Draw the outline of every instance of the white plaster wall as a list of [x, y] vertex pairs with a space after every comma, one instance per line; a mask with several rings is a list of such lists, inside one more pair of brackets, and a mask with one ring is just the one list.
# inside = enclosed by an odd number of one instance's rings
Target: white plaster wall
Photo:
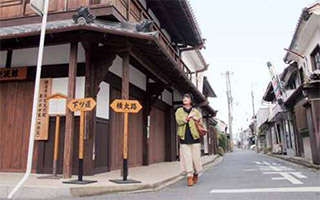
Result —
[[310, 142], [310, 138], [308, 137], [304, 137], [301, 139], [303, 139], [304, 155], [305, 158], [312, 159], [312, 156]]
[[[52, 94], [59, 93], [63, 94], [67, 96], [68, 94], [68, 78], [53, 78], [52, 81]], [[75, 98], [84, 98], [85, 94], [85, 77], [77, 77], [76, 80], [76, 87]], [[76, 112], [75, 115], [78, 116], [80, 115], [80, 112]]]
[[[110, 86], [106, 82], [102, 82], [100, 85], [100, 90], [97, 96], [97, 111], [96, 116], [101, 118], [108, 119], [109, 119], [109, 113], [110, 93]], [[59, 93], [63, 94], [67, 96], [68, 92], [68, 78], [54, 78], [52, 82], [52, 94], [57, 93]], [[75, 98], [84, 98], [85, 96], [85, 77], [77, 77], [76, 82], [76, 91]], [[77, 111], [74, 115], [78, 116], [81, 114]]]
[[7, 51], [0, 51], [0, 68], [4, 68], [6, 64]]
[[[70, 44], [63, 44], [65, 45], [45, 46], [44, 50], [43, 61], [43, 65], [64, 64], [70, 63], [69, 62]], [[23, 49], [13, 50], [12, 59], [12, 67], [22, 67], [35, 66], [37, 65], [38, 49], [39, 48], [26, 48], [28, 49]], [[85, 62], [85, 55], [84, 50], [81, 44], [79, 42], [78, 49], [78, 63], [81, 63]]]
[[[206, 154], [210, 153], [208, 151], [208, 134], [207, 134], [203, 137], [204, 145], [204, 153]], [[207, 121], [205, 120], [203, 120], [203, 123], [205, 127], [209, 130], [209, 127], [207, 127]], [[203, 112], [202, 115], [203, 117]]]
[[108, 119], [109, 119], [110, 100], [110, 86], [108, 83], [104, 82], [102, 82], [99, 87], [100, 87], [99, 93], [97, 95], [97, 109], [96, 116], [101, 118]]
[[[129, 81], [134, 85], [145, 91], [146, 91], [147, 78], [146, 77], [144, 74], [132, 66], [130, 64], [130, 74]], [[109, 69], [109, 71], [113, 73], [119, 77], [122, 77], [122, 58], [118, 56], [117, 56], [112, 65]]]
[[178, 93], [180, 92], [174, 91], [173, 93], [174, 101], [182, 101], [183, 97], [182, 94]]
[[162, 94], [162, 101], [166, 103], [171, 106], [173, 105], [172, 98], [172, 93], [167, 90], [164, 90]]
[[[182, 59], [186, 65], [191, 71], [192, 72], [203, 69], [205, 67], [202, 62], [195, 50], [191, 51], [186, 51], [182, 52], [181, 57], [182, 55]], [[203, 83], [203, 73], [199, 73], [198, 76], [198, 78], [196, 78], [196, 74], [192, 74], [192, 81], [195, 86], [198, 84], [198, 88], [202, 93]]]
[[[318, 44], [320, 44], [320, 28], [317, 28], [310, 38], [304, 42], [308, 43], [303, 45], [306, 47], [302, 49], [298, 49], [300, 50], [302, 54], [306, 56], [308, 61], [307, 66], [310, 72], [312, 71], [311, 55], [310, 57], [310, 55], [314, 49], [317, 45]], [[298, 61], [298, 65], [300, 69], [303, 65], [303, 63], [306, 61], [303, 59], [299, 58]]]

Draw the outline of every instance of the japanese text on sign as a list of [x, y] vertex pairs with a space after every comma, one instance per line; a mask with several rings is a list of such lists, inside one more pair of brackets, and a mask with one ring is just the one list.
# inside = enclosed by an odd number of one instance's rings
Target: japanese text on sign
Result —
[[57, 94], [54, 94], [48, 98], [48, 102], [49, 106], [48, 114], [51, 116], [55, 116], [60, 115], [60, 116], [65, 115], [66, 109], [66, 98], [68, 98], [64, 95], [59, 93], [55, 93]]
[[52, 94], [51, 93], [52, 80], [50, 79], [41, 79], [40, 84], [40, 88], [38, 105], [37, 116], [36, 127], [36, 131], [35, 140], [47, 140], [48, 138], [49, 117], [48, 112], [48, 106], [47, 97]]
[[112, 101], [114, 102], [110, 105], [115, 112], [117, 112], [138, 113], [142, 108], [141, 104], [138, 101], [134, 100], [123, 100], [117, 99], [119, 100]]
[[0, 81], [15, 80], [21, 80], [26, 79], [27, 75], [27, 68], [1, 68], [0, 71]]
[[71, 111], [75, 112], [78, 111], [91, 111], [96, 105], [96, 101], [95, 103], [94, 99], [90, 98], [87, 98], [83, 99], [73, 99], [73, 100], [69, 102], [68, 107]]

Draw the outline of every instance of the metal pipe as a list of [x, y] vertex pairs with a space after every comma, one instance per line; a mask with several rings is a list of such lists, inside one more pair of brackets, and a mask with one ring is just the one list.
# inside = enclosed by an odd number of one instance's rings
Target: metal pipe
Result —
[[27, 167], [25, 175], [9, 194], [8, 197], [10, 199], [14, 197], [14, 196], [19, 190], [27, 180], [29, 178], [32, 168], [33, 153], [34, 147], [35, 130], [36, 126], [37, 108], [38, 103], [39, 99], [39, 95], [40, 81], [42, 64], [44, 48], [45, 34], [47, 18], [47, 14], [49, 2], [49, 0], [45, 0], [44, 5], [43, 17], [42, 19], [41, 34], [39, 48], [37, 66], [36, 76], [35, 83], [34, 94], [32, 112], [32, 117], [30, 129], [29, 142], [28, 152]]

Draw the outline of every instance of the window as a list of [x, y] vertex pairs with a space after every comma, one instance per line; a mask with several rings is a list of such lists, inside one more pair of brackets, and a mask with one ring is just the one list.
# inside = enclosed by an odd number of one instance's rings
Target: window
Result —
[[300, 84], [303, 84], [304, 82], [304, 78], [305, 74], [304, 73], [303, 68], [300, 68], [299, 70]]
[[318, 70], [320, 70], [320, 47], [318, 44], [316, 48], [315, 48], [311, 54], [311, 58], [312, 68], [313, 71]]

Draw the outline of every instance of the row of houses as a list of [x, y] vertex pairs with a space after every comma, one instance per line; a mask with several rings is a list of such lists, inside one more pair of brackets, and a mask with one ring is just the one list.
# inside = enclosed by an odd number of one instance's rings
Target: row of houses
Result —
[[275, 91], [271, 82], [268, 86], [263, 97], [264, 102], [268, 104], [268, 107], [260, 108], [253, 122], [256, 126], [253, 134], [257, 141], [257, 150], [292, 156], [302, 157], [316, 164], [320, 164], [320, 23], [320, 1], [317, 2], [303, 9], [290, 45], [284, 58], [284, 61], [287, 66], [279, 76], [282, 86], [282, 98], [276, 98]]
[[[90, 175], [120, 169], [122, 164], [123, 115], [114, 112], [109, 106], [112, 101], [126, 96], [132, 100], [138, 100], [144, 108], [138, 114], [130, 115], [129, 122], [129, 167], [133, 167], [177, 160], [179, 144], [176, 133], [176, 123], [174, 117], [175, 109], [182, 105], [182, 95], [187, 92], [193, 93], [197, 104], [203, 115], [204, 121], [209, 131], [202, 141], [202, 154], [215, 154], [217, 150], [216, 122], [214, 118], [217, 112], [209, 105], [208, 98], [217, 97], [205, 74], [208, 66], [200, 51], [204, 46], [204, 41], [191, 8], [187, 0], [178, 1], [150, 0], [102, 0], [98, 1], [84, 0], [79, 1], [69, 0], [50, 1], [40, 88], [35, 148], [33, 159], [33, 173], [51, 173], [53, 165], [54, 141], [56, 118], [48, 114], [48, 105], [45, 99], [56, 93], [65, 95], [68, 102], [76, 98], [92, 97], [97, 103], [96, 109], [87, 113], [85, 119], [84, 174]], [[14, 0], [0, 3], [0, 118], [0, 172], [23, 172], [26, 167], [32, 106], [40, 28], [40, 18], [31, 10], [29, 1]], [[77, 160], [80, 118], [78, 113], [73, 113], [66, 108], [66, 113], [61, 118], [57, 171], [67, 177], [77, 173], [78, 164]]]

